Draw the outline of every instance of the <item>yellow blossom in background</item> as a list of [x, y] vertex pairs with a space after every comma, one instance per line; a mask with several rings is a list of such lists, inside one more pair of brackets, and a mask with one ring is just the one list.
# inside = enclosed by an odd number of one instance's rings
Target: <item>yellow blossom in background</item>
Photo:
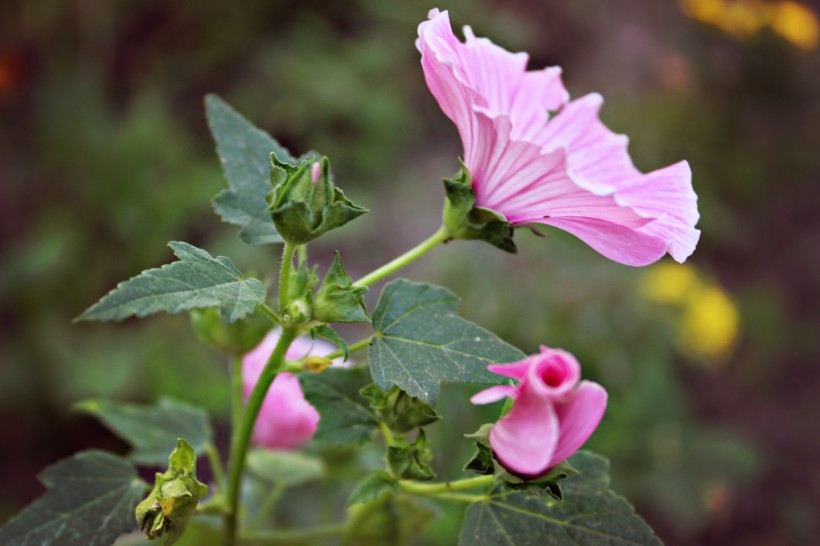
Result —
[[680, 352], [692, 358], [704, 361], [717, 361], [729, 356], [736, 342], [739, 332], [740, 317], [736, 305], [731, 297], [716, 284], [704, 278], [692, 264], [683, 264], [662, 263], [648, 269], [640, 279], [639, 290], [642, 296], [651, 301], [673, 306], [678, 312], [676, 318], [676, 345]]
[[741, 38], [749, 36], [767, 26], [774, 32], [797, 47], [807, 50], [814, 50], [820, 41], [820, 23], [814, 12], [803, 4], [790, 0], [779, 1], [743, 0], [680, 0], [680, 5], [683, 12], [693, 19], [716, 26], [730, 35]]
[[718, 359], [728, 356], [733, 348], [738, 334], [739, 322], [739, 313], [731, 298], [717, 286], [704, 286], [688, 299], [679, 322], [677, 343], [680, 350], [689, 356], [706, 359]]
[[641, 281], [640, 288], [642, 295], [650, 300], [667, 304], [682, 303], [690, 292], [695, 288], [698, 282], [697, 271], [689, 264], [677, 264], [661, 263], [647, 270]]

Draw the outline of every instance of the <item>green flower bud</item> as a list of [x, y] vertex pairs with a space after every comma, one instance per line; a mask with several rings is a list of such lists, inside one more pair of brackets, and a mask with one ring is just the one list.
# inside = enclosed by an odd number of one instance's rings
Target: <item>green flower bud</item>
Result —
[[338, 251], [314, 299], [313, 312], [313, 318], [319, 321], [327, 323], [340, 322], [344, 323], [359, 322], [371, 322], [362, 298], [368, 287], [355, 287], [344, 269]]
[[305, 161], [296, 166], [281, 162], [271, 153], [271, 180], [274, 188], [268, 197], [272, 219], [278, 232], [289, 244], [304, 244], [318, 237], [329, 230], [338, 228], [368, 211], [354, 204], [345, 197], [343, 192], [334, 186], [331, 178], [328, 158], [324, 157], [319, 162]]
[[311, 305], [304, 299], [295, 299], [287, 304], [283, 318], [286, 323], [293, 326], [303, 324], [309, 321], [311, 317]]

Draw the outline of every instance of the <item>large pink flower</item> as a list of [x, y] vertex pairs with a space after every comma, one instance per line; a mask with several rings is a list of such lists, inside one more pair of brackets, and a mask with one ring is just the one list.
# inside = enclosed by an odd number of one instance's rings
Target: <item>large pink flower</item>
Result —
[[[261, 408], [253, 433], [253, 440], [256, 444], [273, 449], [290, 449], [297, 448], [311, 439], [317, 429], [320, 416], [317, 410], [305, 399], [298, 377], [287, 372], [282, 372], [274, 379]], [[274, 329], [266, 336], [259, 345], [243, 357], [242, 366], [244, 395], [248, 399], [275, 347], [281, 333], [280, 329]], [[286, 353], [286, 358], [290, 360], [298, 359], [309, 355], [324, 356], [334, 352], [334, 347], [330, 344], [318, 340], [312, 341], [304, 336], [295, 340]]]
[[496, 364], [489, 366], [490, 371], [519, 381], [517, 386], [506, 385], [492, 387], [476, 394], [470, 400], [475, 404], [485, 404], [497, 401], [508, 396], [515, 400], [511, 410], [492, 427], [489, 438], [495, 457], [509, 471], [527, 477], [537, 477], [567, 458], [580, 448], [597, 428], [606, 408], [607, 394], [603, 387], [590, 381], [580, 381], [580, 366], [574, 356], [565, 351], [542, 346], [540, 353], [511, 364]]
[[694, 228], [699, 216], [688, 163], [683, 161], [644, 175], [633, 166], [627, 151], [628, 137], [610, 132], [597, 117], [603, 100], [595, 93], [570, 102], [558, 66], [536, 71], [526, 71], [528, 56], [524, 53], [511, 53], [482, 38], [476, 38], [469, 27], [465, 27], [466, 44], [454, 36], [447, 12], [434, 9], [420, 26], [417, 44], [427, 84], [445, 114], [456, 124], [464, 146], [464, 161], [471, 174], [476, 207], [490, 209], [503, 215], [514, 227], [531, 223], [548, 224], [570, 232], [608, 258], [629, 265], [647, 265], [668, 253], [680, 263], [692, 253], [701, 233]]

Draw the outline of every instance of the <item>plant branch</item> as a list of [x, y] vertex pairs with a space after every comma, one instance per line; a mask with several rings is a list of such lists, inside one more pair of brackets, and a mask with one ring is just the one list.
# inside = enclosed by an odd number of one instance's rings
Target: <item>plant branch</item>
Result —
[[390, 275], [419, 258], [440, 244], [452, 238], [446, 228], [443, 225], [436, 233], [409, 251], [375, 270], [355, 282], [352, 286], [369, 286]]

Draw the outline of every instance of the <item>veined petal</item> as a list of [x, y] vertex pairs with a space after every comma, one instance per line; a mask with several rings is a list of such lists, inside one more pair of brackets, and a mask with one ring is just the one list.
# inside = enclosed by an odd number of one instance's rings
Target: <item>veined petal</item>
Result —
[[509, 413], [497, 422], [490, 431], [489, 440], [495, 456], [506, 469], [525, 476], [537, 476], [548, 468], [558, 442], [559, 422], [554, 406], [550, 400], [542, 398], [535, 392], [525, 388], [520, 391], [515, 403]]
[[531, 143], [510, 138], [511, 127], [508, 115], [494, 114], [482, 109], [475, 110], [474, 134], [469, 142], [465, 142], [465, 162], [471, 173], [477, 206], [501, 212], [513, 225], [540, 221], [546, 217], [586, 217], [603, 219], [610, 223], [636, 228], [644, 225], [650, 220], [641, 216], [631, 209], [617, 202], [613, 188], [587, 185], [569, 172], [566, 150], [545, 151]]
[[551, 467], [561, 462], [573, 454], [588, 440], [599, 424], [607, 405], [607, 393], [604, 388], [596, 383], [582, 380], [575, 394], [569, 401], [555, 405], [555, 410], [559, 423], [559, 441], [547, 467]]
[[520, 381], [525, 378], [530, 367], [537, 355], [536, 355], [520, 360], [522, 361], [504, 364], [492, 364], [487, 367], [488, 370], [494, 373]]
[[516, 387], [509, 385], [498, 385], [483, 390], [477, 393], [470, 398], [470, 403], [477, 405], [482, 405], [492, 403], [503, 399], [507, 397], [515, 397]]
[[560, 228], [576, 236], [602, 255], [614, 261], [631, 266], [643, 266], [654, 262], [663, 257], [667, 249], [667, 242], [662, 238], [646, 232], [642, 228], [636, 229], [614, 224], [605, 220], [593, 218], [545, 218], [537, 222]]

